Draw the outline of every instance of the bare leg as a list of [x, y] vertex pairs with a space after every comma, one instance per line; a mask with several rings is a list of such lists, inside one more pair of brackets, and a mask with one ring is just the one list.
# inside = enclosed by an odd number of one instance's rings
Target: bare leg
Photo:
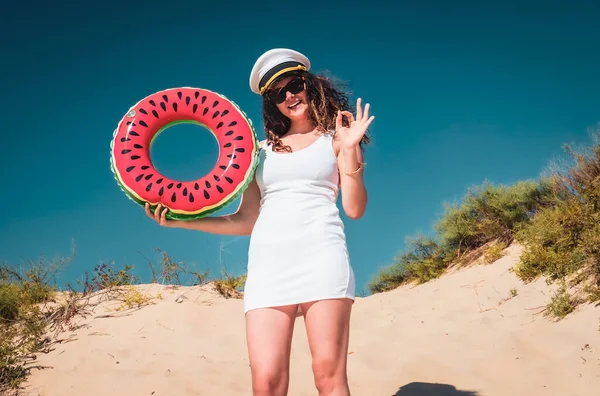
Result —
[[304, 314], [309, 345], [313, 360], [312, 364], [315, 384], [320, 396], [350, 396], [347, 375], [347, 358], [349, 338], [349, 327], [352, 304], [352, 300], [346, 299], [332, 299], [302, 304], [302, 310]]
[[246, 335], [252, 378], [253, 396], [287, 396], [289, 381], [289, 367], [292, 336], [297, 309], [297, 305], [289, 306], [251, 310], [246, 313]]

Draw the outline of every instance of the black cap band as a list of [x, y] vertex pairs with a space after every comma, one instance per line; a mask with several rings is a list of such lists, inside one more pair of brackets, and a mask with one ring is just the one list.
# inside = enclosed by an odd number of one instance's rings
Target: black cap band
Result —
[[262, 94], [271, 83], [279, 76], [289, 71], [298, 70], [306, 70], [305, 66], [301, 63], [296, 61], [288, 61], [279, 64], [271, 69], [261, 78], [259, 82], [258, 87], [261, 93]]

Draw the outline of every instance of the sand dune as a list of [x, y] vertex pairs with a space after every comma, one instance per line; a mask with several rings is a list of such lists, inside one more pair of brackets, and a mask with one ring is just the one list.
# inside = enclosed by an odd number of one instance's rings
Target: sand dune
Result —
[[[418, 287], [406, 287], [356, 300], [353, 313], [349, 361], [350, 384], [353, 396], [465, 396], [469, 395], [492, 396], [532, 395], [589, 396], [600, 395], [600, 308], [588, 304], [556, 324], [539, 313], [553, 291], [541, 280], [524, 286], [509, 270], [518, 258], [521, 247], [514, 245], [507, 249], [507, 255], [494, 264], [474, 266], [454, 272]], [[53, 367], [33, 371], [26, 389], [31, 395], [58, 396], [93, 396], [250, 395], [250, 374], [246, 352], [242, 301], [223, 298], [206, 286], [170, 288], [158, 285], [143, 285], [145, 292], [163, 296], [155, 304], [130, 312], [114, 312], [115, 305], [102, 304], [83, 322], [87, 325], [74, 332], [72, 341], [56, 345], [54, 352], [39, 357], [39, 364]], [[290, 396], [317, 395], [313, 387], [309, 352], [301, 318], [297, 320], [292, 353]], [[516, 297], [511, 294], [513, 287], [518, 291]]]

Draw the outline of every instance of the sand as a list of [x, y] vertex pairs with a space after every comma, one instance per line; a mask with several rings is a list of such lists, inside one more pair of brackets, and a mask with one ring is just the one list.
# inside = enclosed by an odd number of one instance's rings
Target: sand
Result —
[[[491, 265], [478, 265], [455, 271], [422, 285], [402, 287], [392, 291], [357, 299], [354, 305], [348, 365], [352, 396], [465, 396], [469, 395], [496, 396], [540, 395], [549, 396], [600, 396], [600, 307], [584, 305], [563, 320], [556, 322], [540, 313], [554, 290], [541, 279], [525, 286], [509, 269], [517, 262], [521, 249], [517, 244], [506, 249], [506, 256]], [[246, 348], [242, 300], [222, 298], [208, 286], [170, 288], [160, 285], [142, 285], [143, 292], [161, 296], [155, 304], [131, 311], [115, 311], [115, 305], [100, 304], [91, 316], [82, 321], [85, 326], [63, 337], [73, 336], [71, 341], [58, 344], [50, 354], [38, 356], [38, 364], [52, 367], [33, 371], [26, 388], [30, 395], [59, 396], [118, 396], [251, 395], [251, 383]], [[290, 396], [315, 395], [303, 320], [300, 316], [296, 323], [292, 350]]]

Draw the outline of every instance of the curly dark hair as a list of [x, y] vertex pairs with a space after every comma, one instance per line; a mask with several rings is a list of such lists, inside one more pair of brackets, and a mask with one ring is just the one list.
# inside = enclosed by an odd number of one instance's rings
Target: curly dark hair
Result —
[[[282, 79], [291, 75], [299, 75], [305, 78], [310, 120], [322, 133], [335, 130], [337, 110], [355, 112], [354, 106], [349, 103], [348, 94], [340, 87], [344, 84], [323, 75], [319, 75], [304, 71], [286, 73], [278, 78], [271, 84], [274, 85]], [[292, 122], [279, 111], [276, 104], [271, 101], [268, 95], [264, 94], [262, 102], [262, 115], [268, 145], [271, 144], [274, 151], [292, 151], [290, 147], [283, 145], [280, 138], [288, 132]], [[361, 141], [361, 149], [363, 144], [369, 143], [370, 139], [366, 132]], [[343, 125], [348, 127], [348, 120], [343, 116]]]

